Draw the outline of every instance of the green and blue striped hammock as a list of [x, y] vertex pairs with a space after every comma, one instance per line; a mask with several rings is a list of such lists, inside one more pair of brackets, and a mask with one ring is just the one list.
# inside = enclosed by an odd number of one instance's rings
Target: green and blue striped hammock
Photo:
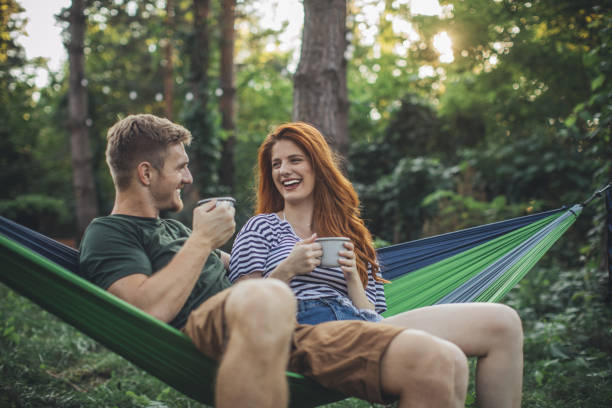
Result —
[[[77, 276], [79, 252], [0, 216], [0, 281], [138, 366], [191, 398], [206, 404], [213, 404], [216, 363], [201, 354], [186, 335]], [[387, 316], [426, 305], [456, 302], [496, 302], [515, 285], [573, 223], [581, 212], [583, 205], [576, 205], [568, 209], [562, 208], [378, 249], [384, 277], [392, 282], [385, 286], [388, 306]], [[324, 388], [306, 377], [288, 371], [291, 394], [291, 407], [309, 407], [334, 402], [347, 396]]]

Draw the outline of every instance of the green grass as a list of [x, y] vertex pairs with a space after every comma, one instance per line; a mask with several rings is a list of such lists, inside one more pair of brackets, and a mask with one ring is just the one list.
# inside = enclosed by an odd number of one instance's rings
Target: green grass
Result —
[[[4, 286], [0, 284], [0, 407], [146, 407], [153, 408], [204, 407], [171, 388], [56, 318]], [[561, 272], [553, 268], [536, 269], [508, 296], [507, 303], [516, 308], [522, 316], [525, 330], [525, 363], [523, 407], [553, 408], [596, 407], [608, 408], [612, 397], [612, 307], [603, 301], [603, 273], [592, 266], [575, 271]], [[327, 406], [335, 408], [379, 406], [352, 398]], [[472, 383], [467, 406], [473, 406], [473, 387]]]

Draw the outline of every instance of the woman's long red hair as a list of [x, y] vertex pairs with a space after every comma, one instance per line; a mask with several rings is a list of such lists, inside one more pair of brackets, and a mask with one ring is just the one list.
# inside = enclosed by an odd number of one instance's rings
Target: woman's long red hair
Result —
[[315, 176], [313, 222], [312, 228], [320, 237], [339, 236], [349, 237], [354, 244], [358, 271], [365, 289], [368, 279], [368, 267], [371, 268], [373, 278], [378, 281], [388, 282], [379, 276], [379, 269], [371, 235], [361, 218], [359, 198], [352, 185], [339, 169], [337, 157], [332, 151], [321, 133], [311, 125], [301, 122], [282, 124], [268, 135], [258, 150], [258, 182], [256, 200], [256, 214], [280, 212], [284, 207], [284, 200], [276, 188], [272, 176], [271, 150], [279, 140], [291, 140], [309, 157]]

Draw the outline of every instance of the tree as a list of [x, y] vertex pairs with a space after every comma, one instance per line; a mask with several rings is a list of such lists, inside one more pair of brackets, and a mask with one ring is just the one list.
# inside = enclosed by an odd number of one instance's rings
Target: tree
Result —
[[210, 9], [210, 0], [193, 0], [192, 7], [192, 31], [187, 34], [187, 50], [189, 62], [189, 85], [190, 89], [189, 100], [183, 110], [184, 123], [194, 136], [194, 141], [190, 147], [192, 168], [194, 175], [194, 183], [186, 189], [187, 204], [193, 204], [202, 196], [219, 194], [218, 175], [218, 165], [220, 153], [220, 144], [215, 125], [215, 115], [209, 104], [211, 104], [210, 92], [211, 86], [208, 72], [210, 65], [211, 46], [209, 21]]
[[0, 0], [0, 5], [2, 9], [0, 25], [0, 150], [2, 154], [0, 158], [0, 164], [2, 168], [0, 175], [0, 182], [3, 187], [0, 193], [0, 199], [14, 199], [18, 196], [27, 192], [26, 190], [39, 174], [32, 171], [37, 168], [31, 148], [35, 143], [34, 135], [36, 130], [29, 127], [31, 116], [29, 112], [29, 106], [34, 88], [26, 81], [20, 80], [17, 73], [26, 63], [25, 52], [15, 39], [23, 32], [24, 21], [17, 16], [24, 10], [13, 0]]
[[87, 97], [85, 71], [84, 45], [86, 22], [84, 0], [73, 0], [69, 13], [70, 26], [69, 31], [70, 36], [66, 46], [68, 50], [70, 70], [69, 79], [69, 117], [68, 124], [71, 134], [71, 152], [73, 171], [73, 182], [76, 205], [77, 236], [79, 240], [92, 219], [98, 215], [98, 207], [92, 171], [92, 157], [89, 138]]
[[166, 0], [166, 24], [167, 36], [164, 46], [164, 59], [162, 63], [163, 65], [164, 98], [165, 104], [164, 110], [166, 118], [173, 121], [174, 113], [174, 95], [175, 91], [174, 87], [173, 58], [173, 45], [174, 23], [175, 19], [174, 2], [173, 0]]
[[344, 55], [347, 47], [346, 34], [346, 0], [304, 0], [304, 23], [300, 61], [294, 79], [293, 119], [311, 123], [321, 131], [333, 149], [346, 158], [349, 143], [348, 126], [348, 117], [349, 105], [346, 78], [346, 60]]
[[236, 142], [235, 129], [235, 98], [236, 90], [234, 82], [234, 33], [235, 11], [235, 0], [222, 0], [220, 45], [221, 55], [220, 74], [220, 78], [222, 94], [219, 103], [219, 108], [221, 112], [222, 121], [221, 126], [226, 135], [222, 145], [222, 152], [220, 166], [220, 183], [228, 187], [230, 192], [234, 192], [234, 151]]

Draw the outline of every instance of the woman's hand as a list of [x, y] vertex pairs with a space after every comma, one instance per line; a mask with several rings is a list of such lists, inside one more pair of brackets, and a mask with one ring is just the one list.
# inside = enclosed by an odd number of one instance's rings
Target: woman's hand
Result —
[[354, 250], [354, 244], [351, 242], [346, 242], [343, 244], [346, 250], [338, 252], [339, 257], [338, 261], [341, 269], [347, 282], [358, 281], [361, 285], [361, 282], [357, 268], [356, 263], [356, 258]]
[[346, 280], [349, 297], [355, 306], [360, 309], [369, 309], [374, 310], [374, 306], [367, 298], [356, 264], [356, 256], [354, 250], [354, 244], [351, 242], [344, 243], [345, 251], [339, 251], [339, 258], [338, 262]]
[[313, 271], [320, 264], [323, 252], [320, 244], [315, 242], [317, 236], [316, 233], [310, 237], [296, 244], [286, 259], [280, 263], [274, 271], [269, 276], [288, 282], [296, 275], [307, 274]]

